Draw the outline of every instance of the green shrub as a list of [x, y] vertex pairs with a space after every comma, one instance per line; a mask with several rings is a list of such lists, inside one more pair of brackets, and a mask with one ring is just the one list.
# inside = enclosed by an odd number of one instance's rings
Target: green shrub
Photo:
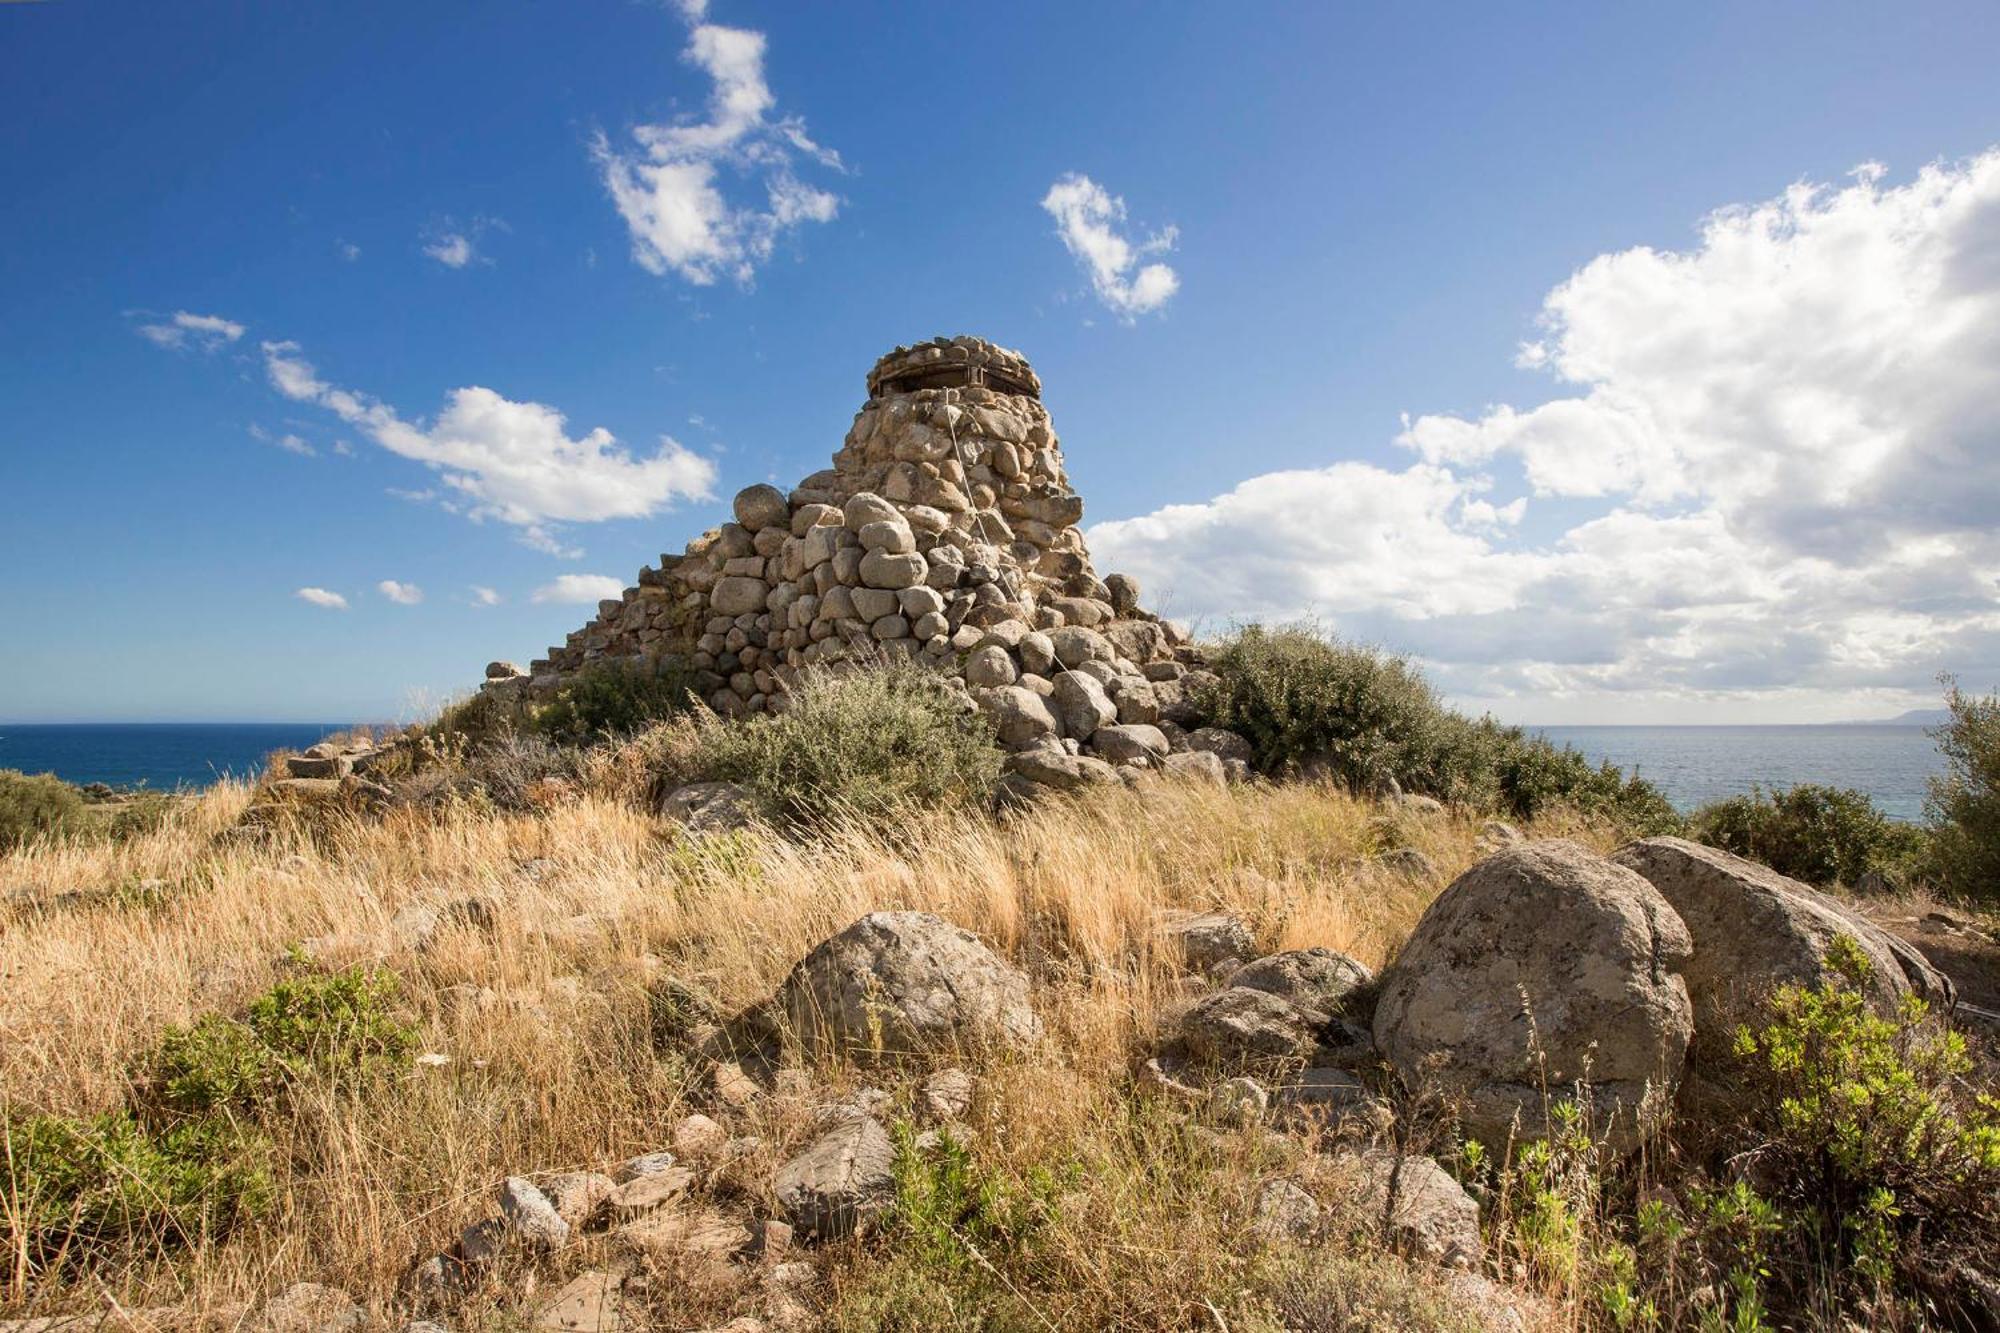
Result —
[[87, 825], [86, 803], [78, 789], [49, 774], [30, 775], [14, 770], [0, 770], [0, 853], [36, 839], [77, 833]]
[[1780, 791], [1753, 790], [1751, 794], [1708, 803], [1689, 817], [1690, 837], [1765, 864], [1783, 874], [1816, 885], [1856, 885], [1871, 872], [1895, 884], [1905, 881], [1924, 850], [1925, 836], [1921, 829], [1889, 819], [1861, 791], [1806, 784]]
[[1947, 681], [1948, 721], [1931, 733], [1947, 763], [1947, 772], [1932, 781], [1925, 810], [1932, 827], [1931, 861], [1940, 887], [1953, 894], [1975, 899], [2000, 900], [2000, 693], [1979, 697], [1965, 694], [1954, 682]]
[[1405, 659], [1372, 648], [1333, 641], [1307, 625], [1274, 628], [1247, 626], [1211, 650], [1209, 664], [1218, 681], [1192, 701], [1213, 723], [1241, 733], [1253, 746], [1257, 768], [1267, 773], [1319, 772], [1358, 792], [1384, 791], [1392, 783], [1404, 790], [1527, 819], [1561, 807], [1612, 820], [1636, 834], [1677, 829], [1679, 819], [1658, 789], [1609, 765], [1593, 765], [1581, 753], [1486, 718], [1470, 719], [1445, 706], [1418, 670]]
[[10, 1256], [20, 1256], [37, 1269], [86, 1258], [105, 1247], [135, 1240], [164, 1250], [223, 1233], [267, 1208], [272, 1192], [267, 1141], [225, 1119], [212, 1117], [180, 1124], [159, 1133], [145, 1127], [129, 1112], [121, 1111], [85, 1120], [44, 1116], [15, 1120], [0, 1111], [0, 1144], [6, 1156], [0, 1170], [0, 1239]]
[[186, 1028], [169, 1028], [156, 1049], [143, 1059], [128, 1107], [90, 1119], [43, 1116], [14, 1117], [0, 1107], [0, 1247], [39, 1270], [88, 1257], [106, 1246], [125, 1244], [169, 1250], [205, 1236], [218, 1236], [268, 1207], [272, 1192], [270, 1168], [278, 1147], [262, 1122], [300, 1078], [338, 1079], [354, 1084], [378, 1074], [413, 1047], [414, 1030], [390, 1011], [397, 990], [392, 975], [360, 970], [287, 978], [253, 1001], [241, 1019], [210, 1015]]
[[693, 672], [669, 668], [657, 672], [641, 664], [619, 663], [590, 668], [567, 681], [549, 698], [532, 709], [529, 726], [537, 733], [561, 743], [582, 744], [635, 733], [651, 724], [687, 711], [699, 696]]
[[360, 1079], [409, 1053], [415, 1041], [414, 1029], [391, 1011], [399, 989], [392, 973], [356, 968], [337, 973], [303, 975], [283, 980], [252, 1002], [242, 1019], [210, 1014], [187, 1028], [168, 1028], [150, 1064], [156, 1106], [173, 1118], [255, 1110], [279, 1095], [303, 1074]]
[[1966, 1078], [1973, 1066], [1962, 1037], [1927, 1020], [1925, 1004], [1911, 996], [1893, 1018], [1872, 1010], [1864, 990], [1872, 964], [1851, 937], [1837, 937], [1825, 958], [1832, 978], [1817, 988], [1785, 985], [1773, 996], [1771, 1020], [1759, 1029], [1740, 1028], [1735, 1049], [1758, 1094], [1742, 1128], [1760, 1147], [1765, 1175], [1780, 1184], [1776, 1201], [1792, 1221], [1793, 1244], [1805, 1259], [1817, 1251], [1831, 1267], [1830, 1282], [1845, 1272], [1849, 1302], [1886, 1321], [1913, 1290], [1953, 1285], [1957, 1259], [1987, 1254], [2000, 1226], [2000, 1097], [1974, 1091]]
[[989, 724], [935, 672], [916, 665], [895, 664], [846, 673], [808, 672], [790, 691], [786, 712], [739, 721], [705, 720], [693, 726], [693, 743], [674, 756], [661, 778], [663, 787], [700, 778], [736, 782], [753, 791], [768, 817], [802, 826], [823, 826], [850, 816], [878, 822], [905, 811], [984, 801], [998, 777], [1002, 757], [993, 744]]

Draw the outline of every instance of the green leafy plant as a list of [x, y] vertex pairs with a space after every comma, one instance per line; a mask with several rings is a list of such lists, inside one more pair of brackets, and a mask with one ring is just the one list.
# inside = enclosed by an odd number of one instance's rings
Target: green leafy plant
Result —
[[2000, 902], [2000, 694], [1968, 695], [1947, 677], [1945, 682], [1949, 720], [1931, 733], [1946, 763], [1946, 772], [1931, 781], [1925, 809], [1932, 828], [1931, 861], [1941, 888], [1966, 898]]
[[1608, 764], [1593, 764], [1579, 752], [1485, 718], [1471, 719], [1445, 706], [1419, 671], [1404, 658], [1329, 638], [1310, 624], [1268, 628], [1251, 624], [1212, 648], [1208, 658], [1215, 682], [1196, 693], [1193, 702], [1214, 724], [1237, 731], [1251, 742], [1257, 767], [1270, 774], [1319, 772], [1358, 792], [1380, 792], [1392, 783], [1404, 790], [1527, 819], [1560, 808], [1610, 820], [1634, 834], [1676, 831], [1680, 819], [1657, 788]]
[[39, 1270], [88, 1257], [107, 1245], [138, 1243], [164, 1250], [225, 1232], [267, 1208], [272, 1196], [271, 1166], [278, 1149], [264, 1122], [302, 1078], [333, 1079], [357, 1088], [411, 1049], [415, 1031], [391, 1012], [396, 986], [389, 974], [357, 970], [286, 978], [252, 1002], [241, 1019], [210, 1014], [187, 1028], [171, 1028], [142, 1063], [138, 1087], [126, 1108], [96, 1117], [15, 1116], [0, 1107], [0, 1244]]
[[638, 663], [619, 663], [590, 668], [564, 682], [547, 700], [536, 705], [529, 716], [532, 731], [561, 743], [582, 744], [633, 734], [654, 723], [689, 710], [700, 697], [694, 672], [672, 667], [657, 669]]
[[1860, 791], [1804, 783], [1786, 790], [1753, 789], [1751, 794], [1712, 802], [1700, 808], [1689, 819], [1690, 837], [1761, 862], [1785, 875], [1816, 885], [1856, 885], [1872, 873], [1894, 884], [1907, 880], [1925, 848], [1924, 830], [1889, 819]]
[[150, 1065], [159, 1107], [175, 1118], [252, 1109], [279, 1096], [289, 1084], [305, 1074], [361, 1079], [408, 1054], [414, 1044], [414, 1029], [391, 1012], [399, 988], [392, 973], [356, 968], [332, 974], [305, 974], [283, 980], [252, 1002], [243, 1018], [209, 1015], [187, 1028], [168, 1028]]
[[1771, 1178], [1785, 1182], [1779, 1202], [1802, 1230], [1800, 1245], [1837, 1250], [1868, 1285], [1870, 1308], [1882, 1314], [1892, 1277], [1905, 1289], [1959, 1251], [1984, 1251], [2000, 1223], [2000, 1100], [1967, 1086], [1972, 1063], [1962, 1036], [1930, 1021], [1924, 1002], [1909, 996], [1892, 1017], [1875, 1012], [1865, 994], [1871, 963], [1852, 938], [1841, 936], [1828, 949], [1829, 981], [1815, 988], [1787, 984], [1775, 993], [1769, 1023], [1739, 1029], [1734, 1049], [1759, 1092], [1745, 1127], [1760, 1140]]
[[126, 1110], [87, 1119], [41, 1116], [14, 1119], [0, 1110], [0, 1240], [39, 1269], [87, 1257], [108, 1245], [140, 1238], [165, 1249], [226, 1232], [268, 1207], [272, 1193], [267, 1140], [222, 1118], [204, 1118], [155, 1132]]
[[840, 674], [807, 673], [789, 693], [786, 712], [727, 722], [712, 717], [689, 725], [682, 744], [663, 751], [658, 787], [701, 779], [733, 781], [753, 791], [768, 817], [799, 826], [826, 826], [852, 817], [884, 825], [900, 812], [983, 802], [998, 778], [1001, 755], [992, 743], [990, 727], [937, 673], [915, 665], [893, 664]]
[[49, 774], [30, 775], [14, 770], [0, 770], [0, 853], [37, 839], [75, 834], [86, 829], [88, 816], [83, 796], [76, 788]]

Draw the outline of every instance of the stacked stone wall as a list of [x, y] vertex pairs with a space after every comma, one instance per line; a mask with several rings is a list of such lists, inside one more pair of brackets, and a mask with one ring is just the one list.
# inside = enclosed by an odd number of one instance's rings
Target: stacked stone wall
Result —
[[[859, 659], [906, 658], [938, 665], [996, 718], [1011, 749], [1032, 749], [1052, 741], [1072, 755], [1101, 725], [1153, 727], [1177, 710], [1191, 653], [1180, 630], [1139, 608], [1137, 584], [1118, 575], [1098, 577], [1079, 528], [1084, 502], [1070, 486], [1058, 437], [1040, 397], [1040, 382], [1023, 357], [979, 339], [959, 336], [894, 350], [869, 372], [869, 396], [828, 467], [787, 492], [755, 485], [734, 497], [734, 519], [669, 555], [525, 674], [495, 663], [486, 688], [533, 696], [599, 664], [694, 670], [708, 705], [726, 716], [780, 710], [800, 671]], [[1079, 671], [1098, 686], [1096, 700], [1082, 684], [1059, 679]]]

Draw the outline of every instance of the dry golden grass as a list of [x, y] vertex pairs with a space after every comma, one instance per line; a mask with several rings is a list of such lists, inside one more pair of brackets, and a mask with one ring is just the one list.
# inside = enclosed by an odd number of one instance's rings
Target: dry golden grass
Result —
[[[989, 1074], [979, 1151], [1002, 1167], [1103, 1152], [1139, 1169], [1128, 1070], [1177, 990], [1153, 933], [1162, 908], [1225, 909], [1242, 915], [1268, 949], [1326, 945], [1381, 964], [1441, 886], [1476, 858], [1476, 825], [1447, 818], [1395, 828], [1376, 809], [1329, 788], [1162, 786], [1050, 803], [1000, 824], [975, 814], [921, 818], [888, 838], [854, 827], [808, 842], [761, 834], [690, 841], [631, 805], [583, 796], [525, 816], [396, 814], [310, 837], [302, 828], [247, 842], [228, 835], [252, 793], [226, 784], [189, 803], [162, 828], [126, 843], [34, 847], [0, 860], [0, 1105], [14, 1114], [90, 1114], [121, 1104], [131, 1068], [168, 1026], [238, 1009], [280, 977], [285, 952], [304, 941], [323, 962], [376, 961], [396, 972], [424, 1049], [449, 1063], [410, 1068], [369, 1098], [312, 1097], [289, 1110], [274, 1213], [223, 1242], [197, 1245], [168, 1263], [144, 1256], [31, 1280], [18, 1255], [0, 1269], [0, 1313], [121, 1305], [220, 1314], [296, 1279], [332, 1283], [389, 1312], [403, 1270], [483, 1214], [501, 1177], [594, 1167], [663, 1146], [669, 1124], [711, 1097], [700, 1063], [652, 1048], [646, 988], [666, 975], [700, 982], [730, 1007], [759, 1001], [816, 942], [871, 909], [930, 910], [983, 935], [1029, 968], [1050, 1033], [1041, 1049]], [[1068, 1211], [1079, 1249], [1052, 1327], [1095, 1327], [1115, 1308], [1122, 1328], [1194, 1326], [1204, 1302], [1239, 1279], [1218, 1228], [1265, 1164], [1246, 1157], [1213, 1175], [1208, 1203], [1118, 1197], [1141, 1176], [1112, 1172]], [[857, 1077], [824, 1069], [809, 1092], [780, 1090], [737, 1112], [731, 1132], [760, 1136], [765, 1146], [708, 1187], [753, 1200], [770, 1168], [809, 1133], [810, 1108]], [[745, 1289], [664, 1278], [649, 1307], [659, 1328], [696, 1328], [748, 1308]], [[393, 923], [405, 908], [470, 900], [491, 906], [493, 929], [448, 931], [413, 951]], [[592, 1256], [591, 1243], [518, 1280], [503, 1302], [524, 1309]], [[823, 1252], [827, 1298], [865, 1282], [869, 1251], [850, 1245]], [[1387, 841], [1420, 848], [1439, 872], [1419, 881], [1386, 873], [1368, 861]]]

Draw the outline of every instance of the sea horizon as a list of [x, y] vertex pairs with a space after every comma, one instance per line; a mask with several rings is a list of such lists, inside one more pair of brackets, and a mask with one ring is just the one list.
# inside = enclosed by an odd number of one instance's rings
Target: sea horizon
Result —
[[[1713, 800], [1810, 783], [1859, 789], [1894, 819], [1919, 820], [1930, 778], [1943, 768], [1925, 725], [1915, 722], [1838, 723], [1520, 724], [1523, 730], [1578, 749], [1595, 762], [1610, 762], [1657, 785], [1675, 806], [1685, 812]], [[228, 777], [254, 777], [274, 750], [298, 750], [353, 727], [395, 725], [383, 723], [259, 721], [200, 722], [0, 722], [0, 769], [52, 773], [66, 782], [161, 790], [198, 789]]]

